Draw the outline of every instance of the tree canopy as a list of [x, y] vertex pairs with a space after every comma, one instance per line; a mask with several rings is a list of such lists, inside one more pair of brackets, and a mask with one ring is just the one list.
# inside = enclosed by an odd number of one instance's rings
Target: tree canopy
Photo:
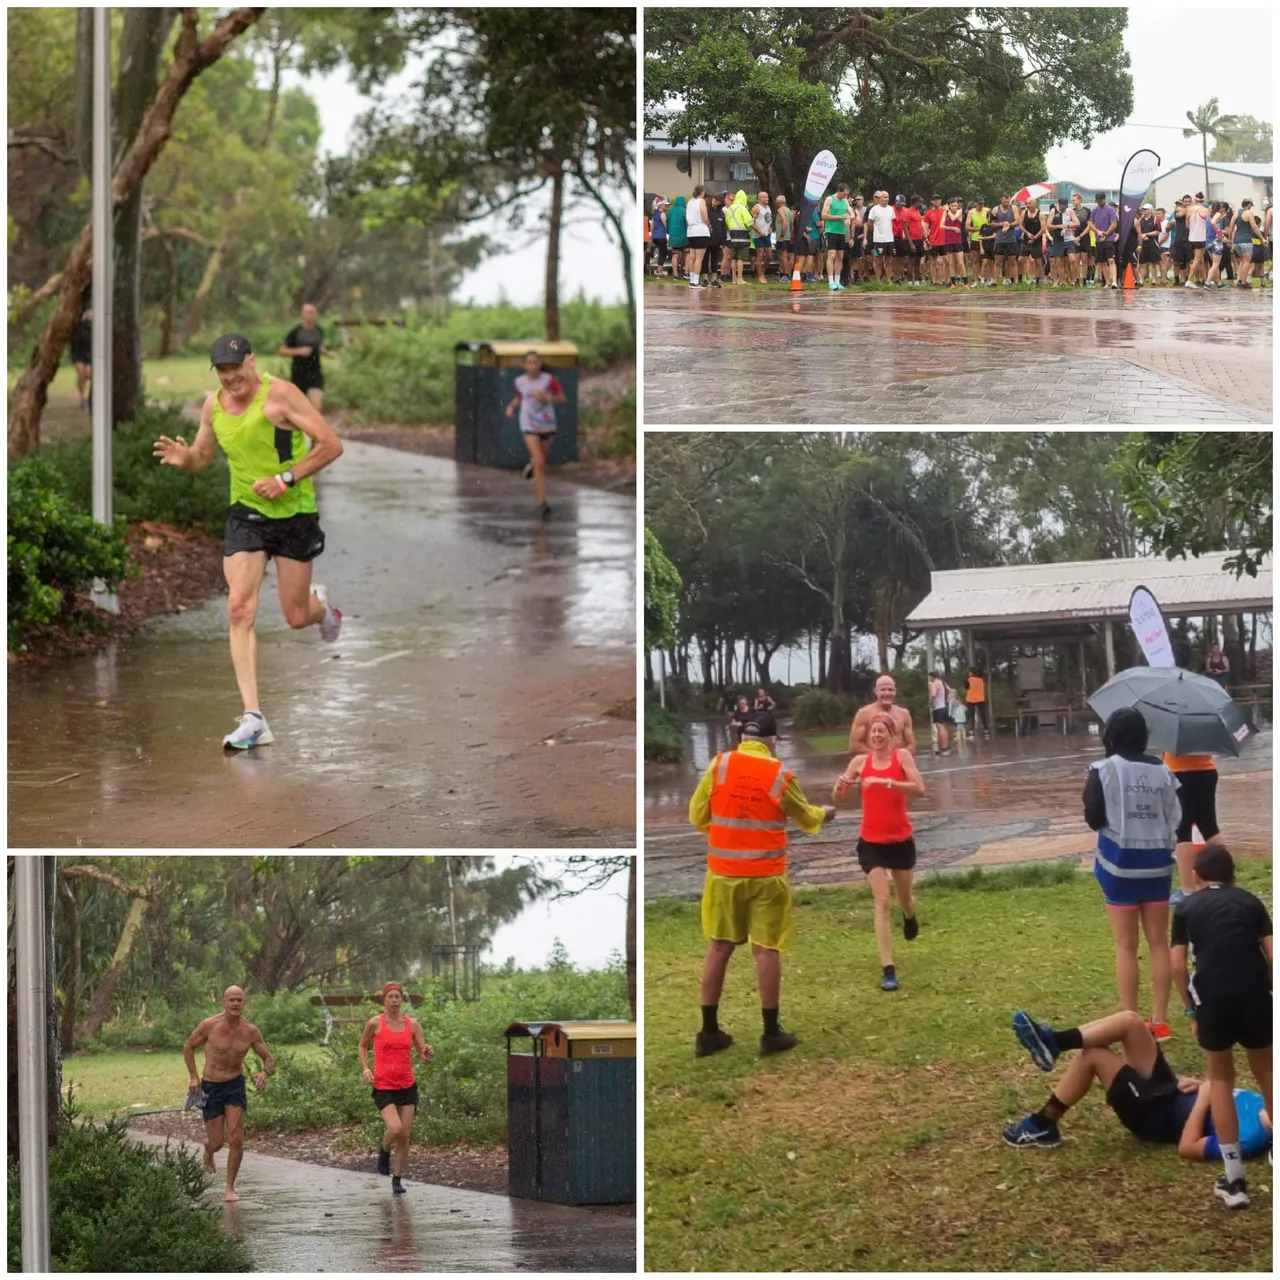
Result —
[[1125, 9], [1065, 8], [854, 8], [648, 9], [645, 18], [645, 133], [663, 131], [671, 141], [742, 135], [756, 171], [795, 204], [814, 153], [830, 147], [840, 164], [836, 176], [859, 189], [993, 196], [1044, 176], [1044, 154], [1053, 144], [1072, 139], [1087, 145], [1096, 135], [1125, 122], [1132, 108], [1132, 80], [1122, 38], [1128, 20]]

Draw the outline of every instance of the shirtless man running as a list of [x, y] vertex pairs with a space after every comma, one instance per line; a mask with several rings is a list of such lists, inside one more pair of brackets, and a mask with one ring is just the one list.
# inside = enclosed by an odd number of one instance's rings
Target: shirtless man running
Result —
[[[231, 1203], [240, 1200], [234, 1188], [243, 1153], [243, 1126], [247, 1103], [243, 1063], [246, 1054], [251, 1048], [260, 1060], [263, 1070], [254, 1077], [255, 1091], [264, 1092], [268, 1077], [275, 1072], [275, 1061], [257, 1027], [242, 1018], [245, 998], [242, 988], [233, 985], [226, 989], [223, 999], [224, 1013], [202, 1020], [184, 1045], [183, 1056], [189, 1075], [189, 1090], [202, 1092], [205, 1098], [202, 1110], [207, 1132], [202, 1165], [209, 1174], [217, 1173], [213, 1156], [224, 1144], [228, 1147], [225, 1200]], [[205, 1045], [204, 1078], [196, 1071], [195, 1049]]]
[[896, 727], [897, 740], [893, 745], [902, 747], [913, 755], [917, 752], [910, 712], [906, 709], [896, 705], [896, 683], [891, 675], [883, 674], [876, 680], [874, 701], [858, 710], [852, 723], [849, 744], [850, 756], [866, 755], [870, 751], [869, 728], [876, 715], [886, 713], [891, 716]]

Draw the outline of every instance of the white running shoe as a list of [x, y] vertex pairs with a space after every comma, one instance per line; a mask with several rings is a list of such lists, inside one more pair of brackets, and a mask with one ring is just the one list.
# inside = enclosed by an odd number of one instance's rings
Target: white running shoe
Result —
[[313, 584], [312, 592], [320, 601], [324, 607], [325, 613], [319, 625], [320, 634], [323, 641], [328, 642], [333, 642], [337, 640], [341, 630], [342, 618], [341, 612], [329, 604], [327, 594], [327, 587], [322, 584]]
[[236, 729], [223, 738], [223, 747], [238, 750], [245, 750], [258, 746], [270, 744], [274, 741], [274, 737], [264, 717], [258, 712], [245, 711], [242, 715]]

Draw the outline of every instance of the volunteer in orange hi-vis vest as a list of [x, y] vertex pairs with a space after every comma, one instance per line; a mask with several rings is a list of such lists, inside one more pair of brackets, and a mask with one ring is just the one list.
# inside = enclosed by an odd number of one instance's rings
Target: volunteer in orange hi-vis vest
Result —
[[966, 697], [966, 701], [973, 717], [974, 735], [975, 741], [980, 728], [989, 736], [991, 727], [986, 711], [987, 701], [986, 697], [985, 680], [979, 668], [973, 666], [969, 667]]
[[773, 755], [777, 728], [770, 713], [761, 711], [745, 724], [739, 748], [717, 755], [704, 774], [689, 804], [690, 823], [708, 836], [708, 865], [702, 901], [703, 932], [710, 942], [701, 980], [702, 1028], [695, 1038], [695, 1055], [704, 1057], [732, 1046], [733, 1038], [718, 1026], [718, 1005], [728, 963], [736, 947], [750, 942], [754, 951], [764, 1027], [760, 1043], [761, 1054], [779, 1053], [797, 1045], [798, 1037], [780, 1028], [781, 953], [788, 948], [792, 927], [792, 896], [786, 875], [787, 821], [791, 817], [804, 831], [815, 835], [836, 812], [833, 806], [811, 806], [793, 775]]

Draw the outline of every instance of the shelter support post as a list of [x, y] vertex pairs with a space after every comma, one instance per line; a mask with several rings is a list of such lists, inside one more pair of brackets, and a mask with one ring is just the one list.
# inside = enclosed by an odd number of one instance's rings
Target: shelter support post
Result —
[[1113, 619], [1106, 618], [1103, 625], [1107, 676], [1109, 680], [1116, 674], [1115, 657]]
[[934, 660], [934, 632], [926, 628], [924, 635], [926, 651], [926, 709], [928, 714], [931, 739], [931, 748], [936, 753], [939, 746], [937, 725], [933, 723], [931, 698], [928, 693], [930, 686], [930, 673], [935, 669]]
[[47, 990], [44, 889], [41, 859], [36, 855], [18, 855], [15, 860], [16, 985], [18, 1061], [22, 1268], [24, 1272], [51, 1272], [48, 1188], [48, 1110], [46, 1073], [47, 1045]]

